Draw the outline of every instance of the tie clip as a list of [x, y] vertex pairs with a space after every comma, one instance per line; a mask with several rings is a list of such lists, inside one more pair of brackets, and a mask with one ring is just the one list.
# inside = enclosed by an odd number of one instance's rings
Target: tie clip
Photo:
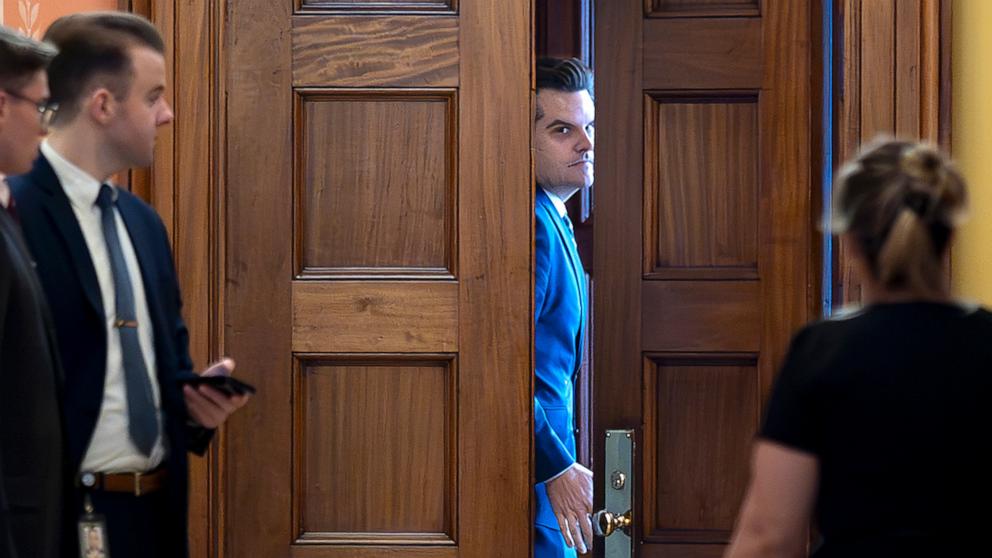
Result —
[[133, 320], [117, 320], [114, 325], [117, 328], [137, 328], [137, 321]]

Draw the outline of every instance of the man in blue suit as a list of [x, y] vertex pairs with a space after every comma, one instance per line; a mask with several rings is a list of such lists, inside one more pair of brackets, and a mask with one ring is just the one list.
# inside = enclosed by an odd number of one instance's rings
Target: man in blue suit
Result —
[[588, 304], [583, 270], [564, 202], [583, 187], [593, 184], [594, 112], [591, 72], [579, 60], [542, 59], [537, 62], [536, 85], [537, 91], [534, 136], [536, 187], [535, 214], [535, 437], [536, 479], [535, 558], [569, 557], [592, 549], [592, 473], [576, 461], [573, 412], [574, 380], [580, 366]]
[[[111, 12], [66, 16], [53, 23], [45, 37], [61, 49], [47, 70], [53, 102], [61, 103], [50, 136], [41, 146], [41, 154], [30, 173], [10, 180], [28, 246], [36, 258], [38, 275], [50, 305], [65, 373], [64, 409], [68, 458], [73, 477], [66, 482], [77, 487], [68, 505], [87, 535], [94, 535], [91, 511], [104, 516], [109, 555], [117, 558], [142, 557], [181, 558], [187, 555], [187, 450], [203, 453], [214, 429], [246, 401], [246, 397], [228, 397], [214, 388], [182, 386], [179, 381], [193, 377], [177, 279], [166, 230], [154, 210], [132, 194], [109, 183], [111, 176], [133, 167], [151, 165], [157, 128], [172, 121], [173, 115], [164, 95], [166, 77], [163, 39], [147, 20], [130, 14]], [[79, 556], [75, 520], [62, 531], [70, 555]], [[209, 369], [208, 374], [229, 373], [234, 363], [228, 359]]]

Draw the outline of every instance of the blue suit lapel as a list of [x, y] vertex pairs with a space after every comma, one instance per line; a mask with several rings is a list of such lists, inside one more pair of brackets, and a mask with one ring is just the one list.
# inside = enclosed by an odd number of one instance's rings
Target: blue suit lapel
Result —
[[104, 311], [97, 279], [89, 251], [70, 203], [53, 169], [44, 156], [40, 154], [34, 170], [39, 186], [47, 195], [43, 205], [66, 245], [71, 259], [76, 269], [76, 273], [88, 302], [102, 319]]
[[[548, 217], [554, 224], [560, 240], [565, 248], [571, 270], [574, 283], [578, 293], [580, 302], [579, 307], [581, 324], [585, 323], [587, 303], [585, 291], [584, 271], [576, 247], [573, 242], [574, 236], [571, 232], [567, 230], [564, 222], [553, 203], [544, 190], [538, 187], [542, 206]], [[584, 341], [583, 337], [585, 329], [584, 325], [579, 328], [579, 334], [576, 339], [577, 345], [577, 354], [580, 354]]]

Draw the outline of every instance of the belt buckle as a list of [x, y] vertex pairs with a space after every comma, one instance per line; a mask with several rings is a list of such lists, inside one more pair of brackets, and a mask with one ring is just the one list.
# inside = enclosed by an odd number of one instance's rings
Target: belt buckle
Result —
[[134, 493], [136, 497], [140, 496], [142, 495], [141, 484], [140, 480], [141, 480], [142, 473], [138, 472], [133, 473], [134, 477]]

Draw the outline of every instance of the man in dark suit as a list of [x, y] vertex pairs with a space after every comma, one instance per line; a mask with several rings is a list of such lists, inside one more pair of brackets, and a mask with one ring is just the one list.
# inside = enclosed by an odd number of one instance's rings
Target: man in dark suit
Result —
[[55, 53], [55, 48], [21, 36], [0, 25], [0, 558], [52, 558], [57, 557], [63, 494], [63, 448], [58, 396], [61, 380], [52, 326], [30, 255], [16, 223], [16, 210], [2, 174], [26, 172], [36, 155], [52, 112], [45, 68]]
[[573, 412], [574, 379], [579, 369], [588, 307], [583, 268], [577, 252], [573, 230], [563, 202], [593, 181], [594, 113], [591, 72], [578, 60], [542, 59], [537, 62], [536, 82], [537, 92], [534, 135], [535, 171], [538, 184], [535, 203], [535, 416], [536, 487], [535, 558], [555, 558], [571, 556], [591, 550], [592, 530], [589, 515], [592, 509], [592, 473], [576, 461]]
[[[52, 24], [45, 37], [61, 50], [47, 70], [53, 99], [61, 106], [31, 173], [9, 180], [23, 220], [25, 238], [37, 261], [38, 273], [52, 309], [66, 380], [65, 412], [69, 460], [78, 487], [71, 505], [77, 515], [88, 509], [105, 516], [110, 555], [115, 558], [187, 556], [187, 451], [204, 452], [213, 430], [247, 400], [204, 386], [195, 389], [178, 383], [194, 376], [188, 350], [188, 333], [181, 316], [180, 294], [166, 230], [153, 209], [125, 190], [109, 184], [110, 177], [129, 168], [151, 165], [157, 128], [172, 121], [173, 115], [165, 97], [164, 42], [149, 21], [127, 13], [107, 12], [65, 16]], [[228, 373], [234, 364], [228, 359], [208, 369], [207, 374]], [[64, 535], [75, 538], [75, 524]]]

